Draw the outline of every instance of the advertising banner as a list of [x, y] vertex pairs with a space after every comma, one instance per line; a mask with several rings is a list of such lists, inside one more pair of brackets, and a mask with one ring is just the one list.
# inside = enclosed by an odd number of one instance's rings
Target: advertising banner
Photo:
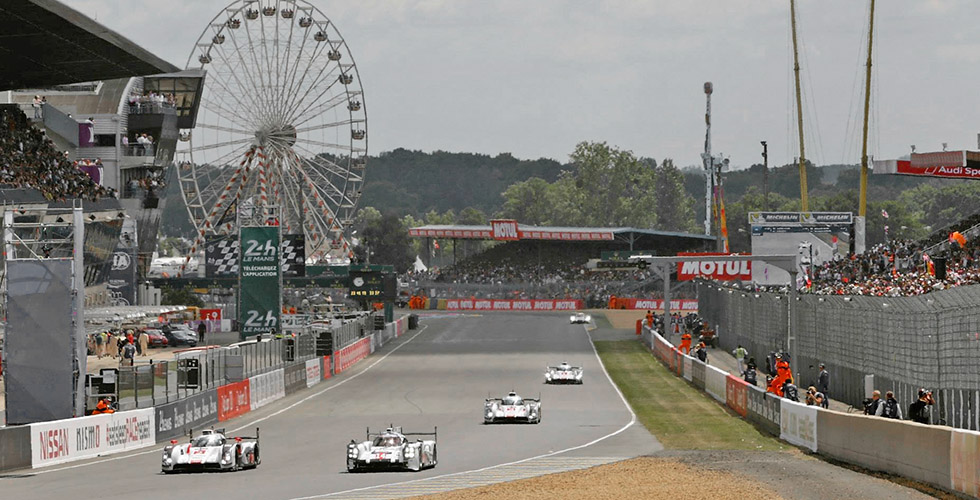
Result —
[[383, 299], [385, 290], [383, 273], [379, 271], [350, 271], [349, 274], [350, 283], [349, 288], [349, 298], [356, 300], [378, 301]]
[[371, 339], [367, 337], [337, 351], [334, 352], [334, 374], [341, 373], [349, 368], [358, 361], [369, 355], [370, 351]]
[[239, 239], [233, 235], [225, 235], [223, 236], [210, 236], [205, 239], [205, 276], [208, 278], [237, 276], [239, 271]]
[[776, 435], [780, 434], [780, 404], [781, 398], [767, 392], [759, 387], [751, 386], [747, 386], [747, 417], [755, 423], [771, 434]]
[[[707, 277], [722, 281], [751, 281], [752, 277], [751, 268], [751, 261], [725, 261], [721, 260], [715, 261], [708, 260], [702, 261], [677, 262], [677, 281], [684, 281], [692, 280], [699, 277]], [[679, 253], [678, 256], [693, 256], [697, 257], [708, 256], [724, 256], [730, 254], [716, 253]]]
[[305, 379], [307, 387], [311, 387], [322, 381], [321, 372], [321, 361], [318, 357], [305, 362]]
[[241, 227], [241, 241], [239, 319], [240, 336], [244, 338], [270, 332], [273, 329], [280, 330], [281, 295], [280, 291], [281, 277], [281, 268], [279, 260], [279, 226], [267, 226], [265, 227]]
[[307, 387], [306, 372], [306, 364], [295, 363], [284, 367], [284, 382], [285, 392], [287, 395], [292, 394], [306, 387]]
[[224, 421], [242, 415], [251, 410], [249, 380], [224, 385], [217, 388], [218, 396], [218, 421]]
[[747, 415], [748, 384], [739, 378], [729, 374], [726, 379], [726, 403], [731, 409], [743, 417]]
[[726, 379], [728, 374], [712, 366], [705, 366], [705, 390], [717, 400], [722, 403], [726, 403]]
[[693, 368], [693, 358], [689, 356], [683, 356], [683, 378], [690, 382], [693, 376], [692, 372]]
[[565, 310], [572, 311], [583, 308], [583, 302], [579, 300], [507, 300], [485, 299], [450, 299], [445, 301], [447, 310], [484, 310], [527, 311], [546, 311]]
[[165, 440], [185, 435], [191, 430], [201, 428], [218, 421], [218, 396], [217, 389], [211, 389], [174, 402], [155, 407], [156, 439]]
[[781, 427], [780, 438], [792, 444], [806, 447], [813, 451], [817, 451], [817, 407], [792, 402], [784, 398], [780, 399]]
[[86, 458], [156, 444], [154, 417], [154, 409], [141, 409], [110, 414], [96, 415], [48, 422], [30, 425], [32, 444], [32, 464], [34, 468]]
[[249, 378], [250, 398], [250, 410], [255, 410], [265, 405], [282, 398], [285, 396], [284, 374], [284, 370], [280, 368], [267, 373], [254, 376]]
[[[620, 309], [651, 310], [663, 310], [664, 302], [662, 299], [651, 299], [633, 298], [617, 297], [616, 303], [616, 307]], [[672, 311], [687, 310], [698, 310], [698, 300], [675, 300], [670, 303]]]
[[113, 252], [111, 266], [107, 282], [107, 286], [112, 306], [129, 306], [136, 305], [136, 292], [137, 270], [136, 248], [119, 246]]
[[322, 368], [321, 372], [324, 380], [329, 379], [332, 375], [332, 369], [333, 371], [332, 365], [331, 356], [322, 356]]
[[519, 240], [520, 239], [517, 220], [491, 220], [491, 231], [493, 239], [503, 241]]
[[281, 254], [282, 277], [305, 277], [305, 263], [306, 259], [305, 250], [305, 234], [289, 234], [283, 235]]

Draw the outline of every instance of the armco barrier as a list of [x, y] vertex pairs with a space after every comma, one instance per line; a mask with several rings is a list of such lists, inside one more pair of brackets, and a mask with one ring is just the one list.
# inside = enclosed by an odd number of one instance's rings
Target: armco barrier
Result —
[[951, 473], [950, 471], [952, 489], [975, 497], [980, 496], [980, 433], [973, 431], [952, 430], [951, 439]]
[[305, 381], [307, 387], [311, 387], [322, 381], [321, 372], [321, 368], [322, 364], [319, 358], [309, 360], [305, 362]]
[[726, 383], [727, 373], [709, 365], [710, 366], [705, 366], [705, 390], [718, 401], [724, 403], [726, 402]]
[[217, 389], [211, 389], [180, 400], [152, 408], [155, 414], [156, 440], [167, 440], [187, 434], [190, 430], [204, 427], [218, 421], [218, 396]]
[[[827, 411], [819, 411], [817, 418], [820, 431], [817, 437], [818, 450], [821, 454], [871, 469], [886, 471], [933, 484], [945, 489], [951, 489], [951, 440], [952, 429], [948, 427], [932, 426], [868, 416]], [[976, 461], [962, 465], [977, 467]]]
[[544, 311], [565, 310], [572, 311], [583, 308], [583, 301], [579, 300], [514, 300], [492, 299], [439, 299], [439, 309], [456, 310], [493, 310], [516, 311]]
[[353, 343], [350, 345], [334, 352], [334, 374], [338, 374], [345, 371], [358, 361], [362, 359], [370, 354], [371, 339], [367, 337]]
[[[305, 364], [295, 363], [284, 367], [284, 381], [285, 393], [288, 395], [307, 387], [306, 378], [306, 373]], [[319, 361], [319, 357], [314, 359]]]
[[809, 406], [785, 399], [780, 399], [780, 416], [781, 422], [779, 438], [795, 445], [807, 447], [812, 451], [817, 451], [818, 447], [817, 414], [817, 406]]
[[726, 376], [726, 404], [734, 411], [743, 417], [747, 416], [748, 408], [748, 384], [742, 380], [731, 375]]
[[263, 374], [254, 376], [249, 378], [250, 398], [250, 410], [255, 410], [265, 405], [280, 399], [285, 396], [284, 379], [283, 369], [281, 368]]
[[780, 419], [781, 417], [780, 398], [760, 388], [747, 385], [747, 418], [751, 421], [770, 434], [777, 436], [780, 434]]
[[0, 427], [0, 471], [4, 471], [27, 468], [31, 467], [32, 461], [32, 454], [31, 427], [26, 425], [25, 426], [5, 427]]
[[31, 464], [33, 468], [61, 463], [156, 444], [154, 416], [154, 409], [141, 409], [110, 414], [96, 415], [34, 424], [30, 425], [32, 459]]
[[224, 421], [244, 414], [251, 410], [250, 399], [249, 379], [225, 385], [217, 388], [218, 394], [218, 417], [219, 421]]

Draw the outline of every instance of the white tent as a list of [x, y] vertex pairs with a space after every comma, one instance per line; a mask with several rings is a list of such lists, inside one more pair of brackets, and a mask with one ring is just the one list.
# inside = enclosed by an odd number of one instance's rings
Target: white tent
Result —
[[421, 257], [417, 255], [414, 265], [414, 271], [416, 272], [420, 272], [427, 271], [427, 268], [420, 258]]

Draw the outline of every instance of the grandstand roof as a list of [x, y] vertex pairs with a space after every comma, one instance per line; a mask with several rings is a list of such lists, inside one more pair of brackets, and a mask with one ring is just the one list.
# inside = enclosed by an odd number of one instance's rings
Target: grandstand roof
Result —
[[[688, 233], [624, 227], [605, 228], [573, 227], [533, 226], [517, 224], [517, 237], [513, 239], [529, 240], [590, 241], [610, 241], [615, 239], [642, 236], [664, 237], [688, 239], [699, 241], [715, 241], [715, 236]], [[463, 239], [475, 239], [490, 240], [494, 239], [492, 226], [459, 225], [427, 225], [409, 229], [409, 235], [413, 237], [433, 237]]]
[[176, 67], [81, 13], [55, 0], [4, 0], [0, 5], [0, 71], [0, 90], [20, 89], [35, 87], [50, 87], [56, 85], [178, 71]]

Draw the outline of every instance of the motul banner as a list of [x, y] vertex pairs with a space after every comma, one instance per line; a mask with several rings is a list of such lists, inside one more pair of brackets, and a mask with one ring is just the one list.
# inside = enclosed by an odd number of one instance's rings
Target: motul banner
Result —
[[491, 220], [491, 232], [494, 240], [502, 240], [506, 241], [513, 240], [520, 240], [517, 220]]
[[[705, 260], [703, 261], [696, 261], [678, 262], [677, 273], [677, 281], [684, 281], [692, 280], [699, 277], [706, 277], [722, 281], [752, 281], [751, 261], [743, 261]], [[680, 253], [679, 256], [701, 257], [706, 256], [724, 256], [730, 254], [708, 253]]]
[[[660, 299], [625, 298], [621, 297], [616, 297], [616, 308], [623, 309], [652, 310], [662, 310], [664, 306], [664, 301]], [[685, 310], [698, 310], [698, 300], [671, 300], [670, 306], [672, 311]]]
[[479, 299], [451, 299], [446, 301], [446, 310], [492, 310], [515, 311], [543, 311], [566, 310], [574, 310], [583, 308], [583, 301], [579, 300], [505, 300], [487, 299], [483, 300]]

